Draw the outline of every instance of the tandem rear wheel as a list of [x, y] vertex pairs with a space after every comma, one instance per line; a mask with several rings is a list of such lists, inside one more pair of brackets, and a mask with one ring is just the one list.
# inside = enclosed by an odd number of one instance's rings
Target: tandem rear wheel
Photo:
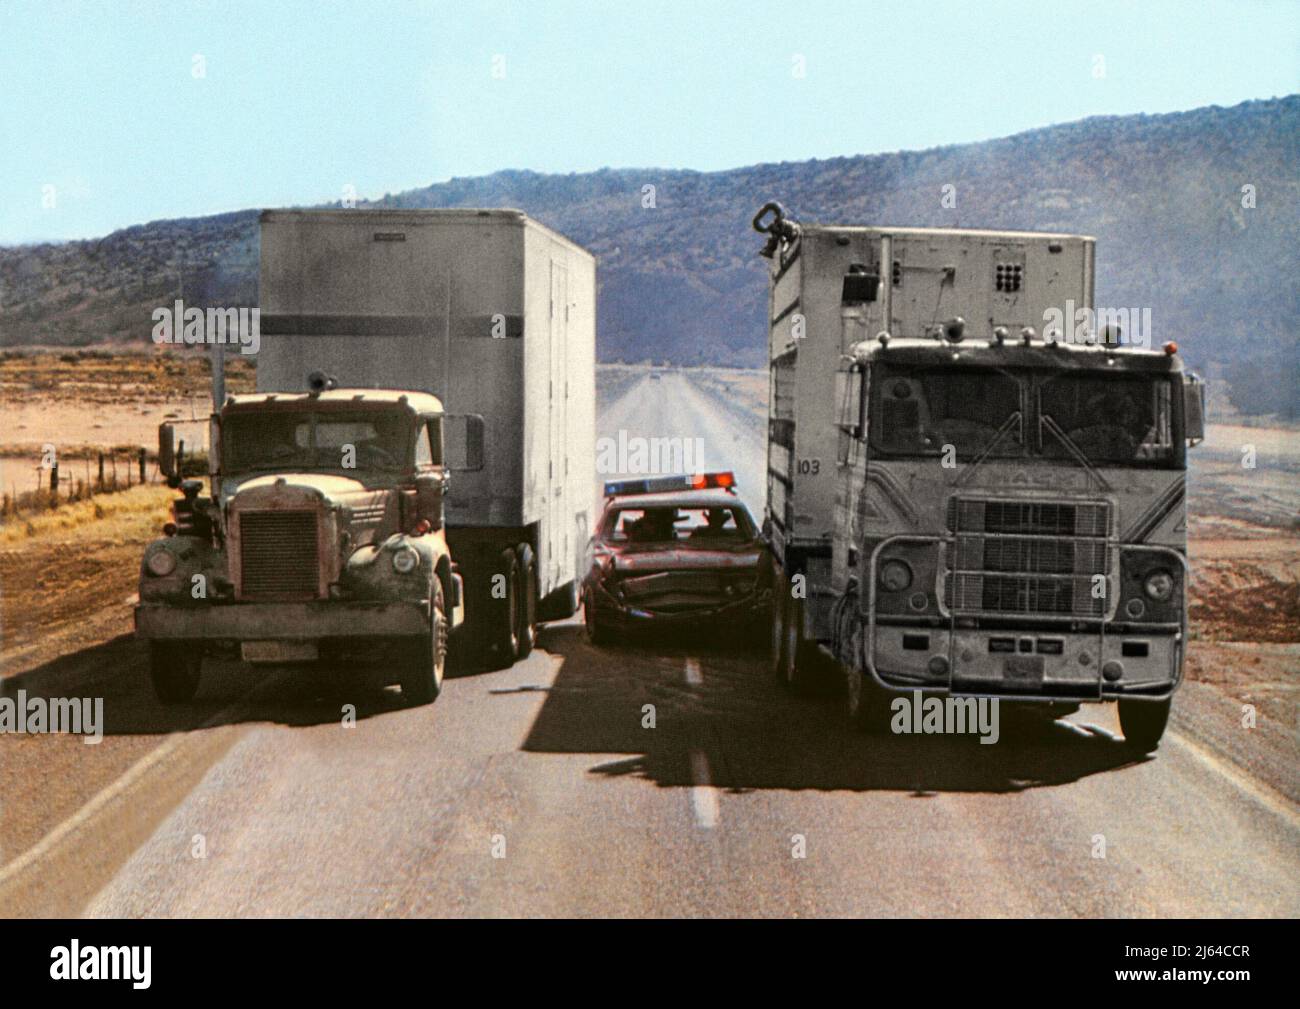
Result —
[[791, 582], [781, 576], [778, 580], [778, 590], [773, 609], [772, 667], [778, 682], [787, 691], [796, 695], [810, 693], [816, 683], [816, 661], [815, 648], [803, 635], [804, 599], [795, 597]]
[[489, 667], [495, 669], [505, 669], [532, 653], [537, 637], [536, 623], [537, 595], [536, 560], [529, 544], [519, 544], [501, 552], [490, 582], [492, 590], [492, 625], [487, 642]]
[[518, 559], [513, 549], [506, 549], [499, 555], [497, 569], [491, 580], [494, 606], [490, 646], [494, 668], [506, 668], [513, 664], [519, 653], [519, 621], [520, 595]]

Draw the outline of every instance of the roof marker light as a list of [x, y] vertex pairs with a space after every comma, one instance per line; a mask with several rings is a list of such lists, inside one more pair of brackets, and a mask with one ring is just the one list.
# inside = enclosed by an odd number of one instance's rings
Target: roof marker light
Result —
[[1164, 351], [1167, 355], [1172, 356], [1178, 352], [1178, 347], [1177, 343], [1173, 341], [1168, 341], [1163, 346]]
[[1021, 329], [1020, 334], [1022, 341], [1025, 346], [1029, 346], [1032, 341], [1036, 336], [1036, 332], [1033, 326], [1026, 326]]

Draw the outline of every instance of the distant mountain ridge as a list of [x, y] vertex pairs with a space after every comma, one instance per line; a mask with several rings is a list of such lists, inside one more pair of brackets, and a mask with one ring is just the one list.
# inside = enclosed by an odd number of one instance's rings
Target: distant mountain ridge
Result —
[[[778, 198], [798, 220], [846, 223], [1077, 231], [1098, 237], [1097, 302], [1111, 307], [1151, 308], [1155, 339], [1177, 339], [1195, 364], [1295, 359], [1300, 256], [1300, 96], [1295, 96], [1165, 115], [1092, 118], [985, 142], [916, 151], [767, 164], [710, 173], [660, 169], [626, 169], [557, 175], [510, 170], [479, 178], [456, 179], [358, 205], [404, 207], [517, 207], [592, 250], [600, 263], [599, 354], [602, 360], [760, 365], [764, 350], [765, 273], [749, 218], [764, 201]], [[250, 210], [214, 216], [150, 222], [96, 240], [0, 248], [0, 346], [148, 340], [151, 310], [182, 293], [188, 303], [255, 304], [257, 295], [257, 211]], [[941, 207], [942, 186], [955, 186], [956, 208]], [[1243, 206], [1243, 186], [1253, 186], [1255, 207]], [[654, 207], [646, 207], [646, 186], [653, 186]]]

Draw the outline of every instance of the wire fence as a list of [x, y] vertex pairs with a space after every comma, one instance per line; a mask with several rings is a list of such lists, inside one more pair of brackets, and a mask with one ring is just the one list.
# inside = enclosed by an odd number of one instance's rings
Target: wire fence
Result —
[[51, 511], [68, 504], [88, 500], [98, 495], [116, 493], [144, 484], [157, 484], [163, 481], [155, 459], [142, 447], [138, 449], [101, 451], [79, 458], [56, 460], [46, 465], [44, 461], [34, 465], [37, 487], [25, 492], [11, 486], [0, 495], [0, 522], [43, 511]]

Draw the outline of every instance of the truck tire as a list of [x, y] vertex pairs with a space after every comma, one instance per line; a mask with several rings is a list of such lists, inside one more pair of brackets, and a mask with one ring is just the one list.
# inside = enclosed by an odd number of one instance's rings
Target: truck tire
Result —
[[802, 636], [804, 599], [794, 598], [787, 591], [782, 607], [782, 632], [781, 657], [778, 666], [778, 679], [783, 688], [792, 694], [798, 695], [810, 693], [815, 681], [812, 650]]
[[508, 548], [502, 552], [498, 560], [498, 568], [492, 575], [504, 575], [506, 596], [501, 599], [493, 598], [491, 612], [492, 626], [488, 636], [489, 652], [489, 666], [493, 669], [505, 669], [513, 665], [520, 655], [520, 618], [519, 613], [521, 601], [520, 573], [518, 560], [514, 548]]
[[776, 582], [777, 589], [774, 595], [770, 622], [771, 632], [770, 637], [769, 668], [774, 678], [780, 681], [784, 662], [784, 643], [785, 639], [784, 622], [784, 602], [788, 595], [788, 585], [778, 571]]
[[517, 634], [518, 642], [518, 658], [522, 659], [530, 655], [536, 643], [537, 637], [536, 613], [537, 609], [537, 585], [535, 560], [531, 548], [526, 544], [521, 544], [517, 547], [520, 587], [519, 627]]
[[443, 588], [440, 580], [435, 578], [429, 632], [416, 638], [409, 647], [409, 653], [405, 658], [403, 673], [400, 683], [402, 695], [412, 705], [423, 705], [431, 703], [440, 695], [446, 664], [448, 629]]
[[202, 645], [184, 641], [150, 641], [150, 674], [156, 698], [163, 704], [187, 703], [193, 699], [200, 683], [202, 659]]
[[1156, 701], [1133, 699], [1121, 699], [1118, 703], [1120, 724], [1126, 746], [1142, 753], [1151, 753], [1157, 749], [1166, 727], [1171, 709], [1171, 699]]
[[843, 712], [849, 728], [856, 732], [881, 733], [888, 724], [888, 700], [868, 672], [863, 669], [862, 656], [862, 626], [857, 613], [857, 596], [851, 594], [841, 603], [837, 637], [838, 646], [837, 659], [843, 672], [844, 684]]
[[589, 641], [594, 645], [603, 646], [611, 643], [612, 637], [609, 630], [598, 621], [598, 615], [592, 592], [588, 589], [583, 598], [584, 624], [585, 631]]

